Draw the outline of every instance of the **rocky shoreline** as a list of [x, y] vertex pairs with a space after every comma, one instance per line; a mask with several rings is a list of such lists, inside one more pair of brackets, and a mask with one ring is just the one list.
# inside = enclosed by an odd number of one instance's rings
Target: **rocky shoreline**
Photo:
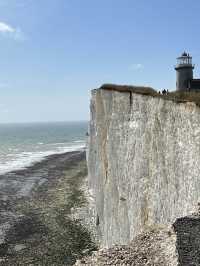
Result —
[[73, 265], [76, 260], [96, 249], [96, 245], [92, 236], [87, 227], [87, 220], [83, 219], [88, 215], [87, 200], [83, 188], [86, 184], [87, 169], [84, 150], [62, 154], [49, 156], [45, 160], [25, 169], [5, 174], [0, 176], [0, 265], [65, 265]]
[[176, 244], [176, 235], [173, 229], [166, 226], [157, 226], [149, 229], [135, 237], [132, 242], [128, 245], [119, 245], [106, 249], [105, 248], [93, 253], [92, 256], [86, 257], [76, 262], [75, 266], [102, 266], [106, 265], [117, 266], [146, 266], [144, 265], [153, 266], [171, 266], [178, 265], [177, 259]]

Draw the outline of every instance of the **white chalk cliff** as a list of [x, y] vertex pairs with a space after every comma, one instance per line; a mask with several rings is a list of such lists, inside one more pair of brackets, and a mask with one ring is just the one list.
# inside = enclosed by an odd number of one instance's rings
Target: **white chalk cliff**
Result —
[[154, 97], [130, 91], [125, 91], [101, 89], [92, 90], [91, 109], [91, 116], [87, 155], [90, 187], [95, 199], [97, 222], [102, 239], [102, 246], [108, 247], [114, 244], [127, 244], [137, 235], [147, 227], [156, 224], [172, 224], [176, 218], [192, 213], [200, 199], [200, 108], [193, 102], [179, 103], [159, 97]]

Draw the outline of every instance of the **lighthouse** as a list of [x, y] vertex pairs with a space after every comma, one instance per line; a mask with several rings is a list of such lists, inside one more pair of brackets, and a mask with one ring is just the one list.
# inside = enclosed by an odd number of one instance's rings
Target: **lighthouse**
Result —
[[177, 65], [175, 66], [176, 74], [176, 90], [179, 91], [186, 91], [191, 89], [191, 83], [193, 79], [193, 72], [194, 66], [192, 63], [192, 57], [188, 54], [185, 51], [181, 56], [177, 58]]

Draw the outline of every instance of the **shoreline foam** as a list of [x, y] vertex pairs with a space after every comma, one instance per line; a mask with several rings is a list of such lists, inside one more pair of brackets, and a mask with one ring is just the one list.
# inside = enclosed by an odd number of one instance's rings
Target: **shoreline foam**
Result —
[[[80, 151], [84, 151], [86, 147], [86, 145], [85, 144], [79, 145], [71, 143], [70, 145], [62, 147], [60, 146], [53, 150], [43, 151], [30, 152], [28, 151], [22, 152], [16, 155], [16, 158], [10, 160], [4, 163], [0, 163], [0, 175], [3, 175], [13, 171], [22, 170], [34, 165], [36, 163], [41, 162], [46, 159], [47, 159], [48, 156], [60, 154], [64, 154], [70, 152]], [[77, 143], [83, 143], [83, 141], [81, 141]], [[73, 142], [76, 143], [78, 142]]]

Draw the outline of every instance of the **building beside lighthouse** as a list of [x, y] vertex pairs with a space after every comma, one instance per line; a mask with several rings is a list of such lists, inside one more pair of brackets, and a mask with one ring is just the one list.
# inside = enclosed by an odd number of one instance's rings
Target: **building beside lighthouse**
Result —
[[177, 58], [177, 65], [175, 66], [176, 74], [176, 90], [178, 91], [182, 91], [199, 90], [200, 92], [200, 79], [194, 79], [193, 76], [193, 72], [195, 65], [193, 65], [191, 56], [185, 52], [181, 55], [181, 56]]

